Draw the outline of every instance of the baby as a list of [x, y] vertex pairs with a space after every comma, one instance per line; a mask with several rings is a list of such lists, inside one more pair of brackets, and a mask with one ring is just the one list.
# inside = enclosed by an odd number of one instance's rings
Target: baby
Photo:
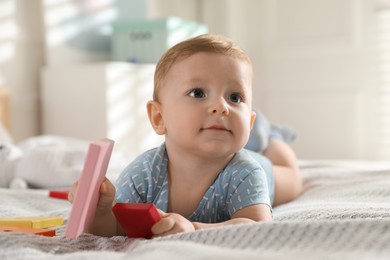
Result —
[[[260, 145], [254, 145], [258, 151], [254, 152], [243, 148], [247, 143], [257, 115], [252, 109], [252, 67], [250, 59], [240, 48], [227, 38], [215, 35], [202, 35], [174, 45], [162, 56], [157, 65], [155, 74], [153, 100], [147, 103], [147, 110], [150, 122], [156, 133], [165, 137], [165, 141], [161, 146], [146, 152], [137, 158], [126, 168], [118, 179], [115, 186], [106, 179], [100, 187], [100, 196], [96, 213], [90, 232], [101, 236], [125, 235], [112, 212], [114, 202], [153, 203], [157, 206], [162, 219], [152, 227], [153, 236], [161, 236], [211, 227], [272, 220], [271, 212], [272, 206], [287, 202], [298, 196], [302, 188], [302, 183], [295, 154], [286, 143], [277, 138], [267, 139], [268, 144], [262, 150]], [[77, 187], [75, 182], [69, 195], [69, 200], [72, 201]], [[258, 119], [256, 128], [262, 127]]]

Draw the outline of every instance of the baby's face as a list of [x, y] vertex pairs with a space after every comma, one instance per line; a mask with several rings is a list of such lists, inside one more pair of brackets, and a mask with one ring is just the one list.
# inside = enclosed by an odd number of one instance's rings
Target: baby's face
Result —
[[174, 64], [169, 71], [160, 90], [159, 99], [162, 106], [162, 112], [164, 124], [166, 130], [165, 137], [167, 147], [172, 146], [206, 156], [225, 156], [230, 155], [238, 151], [246, 144], [255, 116], [251, 109], [252, 97], [252, 74], [250, 65], [242, 60], [220, 54], [208, 53], [198, 53], [180, 61]]

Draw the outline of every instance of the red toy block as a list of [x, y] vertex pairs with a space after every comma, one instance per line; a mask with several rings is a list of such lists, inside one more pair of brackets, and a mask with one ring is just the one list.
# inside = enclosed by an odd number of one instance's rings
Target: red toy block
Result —
[[161, 218], [154, 204], [146, 203], [116, 203], [113, 208], [113, 211], [118, 221], [128, 237], [137, 238], [143, 238], [150, 239], [153, 235], [151, 231], [151, 227], [157, 222], [158, 222]]
[[23, 233], [27, 233], [39, 235], [48, 236], [52, 237], [55, 236], [56, 232], [55, 230], [49, 229], [31, 228], [26, 227], [10, 226], [0, 226], [0, 232], [6, 232]]
[[71, 191], [67, 190], [52, 190], [50, 191], [49, 192], [49, 197], [54, 198], [67, 200], [68, 198], [68, 193]]

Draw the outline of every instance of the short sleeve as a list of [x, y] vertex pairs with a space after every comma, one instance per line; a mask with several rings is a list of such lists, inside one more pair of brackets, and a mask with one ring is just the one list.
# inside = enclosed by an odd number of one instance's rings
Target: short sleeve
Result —
[[162, 210], [166, 211], [168, 206], [168, 194], [167, 190], [168, 186], [166, 173], [167, 167], [167, 159], [165, 146], [163, 143], [160, 147], [147, 151], [138, 157], [126, 167], [117, 180], [115, 184], [116, 188], [116, 194], [115, 198], [116, 202], [129, 203], [153, 203]]
[[231, 192], [230, 197], [227, 204], [227, 210], [230, 216], [231, 216], [239, 210], [245, 207], [257, 204], [266, 204], [271, 208], [270, 196], [269, 189], [265, 173], [261, 167], [257, 167], [247, 174], [245, 169], [241, 174], [242, 176], [238, 178], [234, 178], [237, 180], [235, 184], [231, 186], [233, 188]]

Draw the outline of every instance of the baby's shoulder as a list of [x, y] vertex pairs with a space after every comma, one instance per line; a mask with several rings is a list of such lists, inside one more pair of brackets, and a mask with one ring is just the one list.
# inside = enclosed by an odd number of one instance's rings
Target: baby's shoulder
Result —
[[231, 161], [229, 162], [228, 167], [236, 169], [244, 170], [261, 168], [261, 166], [259, 162], [259, 160], [262, 156], [249, 150], [243, 149], [238, 152], [235, 155]]
[[144, 152], [137, 157], [128, 165], [124, 171], [134, 176], [134, 175], [142, 173], [142, 175], [149, 175], [153, 173], [158, 173], [165, 169], [167, 164], [167, 157], [165, 147], [165, 145], [161, 145], [160, 147], [157, 147]]
[[161, 145], [161, 146], [148, 150], [137, 156], [131, 163], [132, 164], [146, 164], [144, 163], [151, 164], [158, 164], [162, 163], [167, 160], [165, 145]]

